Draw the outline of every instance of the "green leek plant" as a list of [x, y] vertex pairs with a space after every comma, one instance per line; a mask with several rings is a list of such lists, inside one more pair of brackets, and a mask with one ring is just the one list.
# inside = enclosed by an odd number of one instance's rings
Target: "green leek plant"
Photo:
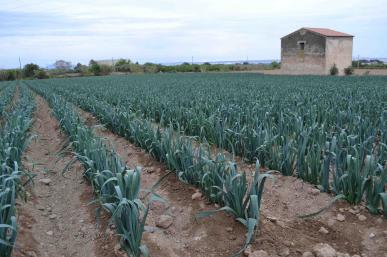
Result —
[[[18, 230], [15, 213], [16, 199], [18, 196], [26, 201], [25, 191], [23, 186], [31, 181], [31, 175], [27, 172], [18, 170], [21, 164], [21, 156], [28, 142], [29, 135], [28, 130], [32, 122], [31, 116], [34, 110], [34, 102], [29, 90], [25, 87], [20, 87], [20, 97], [8, 108], [8, 112], [3, 114], [3, 119], [0, 126], [0, 257], [7, 257], [11, 256]], [[9, 99], [4, 101], [9, 103], [12, 98], [12, 94], [7, 94]], [[14, 92], [14, 88], [10, 87], [10, 92]]]
[[250, 244], [259, 223], [261, 201], [265, 182], [267, 178], [271, 176], [269, 173], [261, 174], [259, 173], [260, 164], [258, 160], [256, 163], [256, 169], [252, 181], [249, 186], [248, 184], [245, 172], [239, 173], [235, 163], [230, 163], [227, 168], [227, 172], [225, 174], [223, 188], [218, 188], [222, 195], [225, 206], [217, 210], [202, 212], [197, 215], [198, 218], [204, 218], [217, 212], [224, 211], [234, 216], [236, 220], [243, 224], [248, 229], [244, 247], [232, 256], [237, 256]]

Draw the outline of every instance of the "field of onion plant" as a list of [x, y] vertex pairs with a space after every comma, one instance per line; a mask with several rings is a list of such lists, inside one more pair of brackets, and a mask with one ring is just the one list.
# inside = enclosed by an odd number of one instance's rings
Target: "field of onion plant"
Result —
[[[28, 141], [35, 106], [33, 93], [42, 96], [49, 105], [69, 143], [65, 150], [70, 149], [75, 157], [65, 168], [64, 173], [78, 160], [84, 168], [83, 176], [90, 182], [94, 196], [92, 203], [97, 205], [97, 216], [103, 211], [110, 214], [110, 220], [120, 241], [121, 248], [130, 256], [150, 256], [149, 251], [143, 240], [148, 213], [154, 201], [164, 201], [155, 191], [162, 181], [157, 181], [152, 188], [141, 188], [142, 169], [138, 167], [128, 167], [111, 145], [95, 133], [94, 129], [86, 124], [77, 107], [91, 114], [109, 130], [149, 153], [152, 158], [165, 165], [169, 171], [161, 179], [173, 174], [182, 182], [200, 190], [208, 204], [213, 204], [220, 208], [196, 213], [196, 218], [203, 218], [221, 212], [225, 212], [246, 227], [245, 241], [240, 249], [235, 249], [235, 256], [240, 255], [252, 242], [260, 222], [262, 196], [266, 180], [272, 178], [272, 173], [303, 180], [318, 188], [322, 192], [332, 194], [332, 203], [341, 198], [353, 205], [365, 205], [371, 214], [387, 216], [387, 77], [369, 77], [267, 76], [252, 74], [157, 74], [145, 75], [117, 76], [38, 80], [0, 84], [0, 257], [10, 257], [18, 233], [16, 199], [26, 199], [24, 185], [33, 179], [31, 173], [23, 170], [21, 157]], [[255, 165], [255, 171], [242, 171], [237, 162], [247, 166]], [[298, 213], [304, 217], [316, 216], [316, 213]]]
[[[166, 161], [171, 168], [175, 169], [182, 180], [201, 187], [212, 200], [217, 197], [216, 183], [204, 186], [201, 174], [183, 172], [198, 166], [192, 158], [184, 158], [192, 148], [190, 141], [181, 136], [176, 139], [177, 152], [163, 154], [159, 147], [164, 141], [172, 142], [172, 129], [184, 135], [194, 136], [199, 140], [226, 150], [244, 158], [246, 162], [260, 161], [261, 168], [280, 171], [284, 176], [296, 176], [319, 187], [321, 191], [334, 193], [339, 198], [343, 198], [352, 204], [358, 204], [364, 200], [369, 211], [374, 214], [384, 212], [387, 216], [387, 195], [385, 191], [387, 180], [387, 94], [385, 77], [326, 77], [310, 76], [296, 77], [276, 76], [263, 76], [252, 74], [236, 74], [172, 75], [132, 76], [93, 78], [82, 78], [45, 81], [44, 84], [95, 115], [115, 132], [128, 138], [151, 153], [159, 160]], [[162, 132], [152, 129], [151, 123], [157, 123], [166, 130]], [[181, 159], [173, 160], [177, 154]]]

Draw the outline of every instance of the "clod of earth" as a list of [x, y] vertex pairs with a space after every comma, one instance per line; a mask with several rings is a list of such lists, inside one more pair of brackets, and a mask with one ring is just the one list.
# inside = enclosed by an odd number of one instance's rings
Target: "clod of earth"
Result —
[[156, 226], [161, 228], [166, 229], [172, 225], [173, 223], [173, 218], [171, 216], [167, 215], [160, 215], [156, 222]]
[[43, 178], [45, 179], [41, 179], [38, 181], [46, 185], [50, 185], [51, 181], [51, 179], [47, 178]]
[[337, 214], [337, 215], [336, 219], [341, 222], [345, 221], [345, 216], [341, 214]]
[[313, 251], [316, 257], [336, 257], [336, 250], [328, 244], [324, 243], [318, 243], [320, 244], [316, 244], [313, 248]]

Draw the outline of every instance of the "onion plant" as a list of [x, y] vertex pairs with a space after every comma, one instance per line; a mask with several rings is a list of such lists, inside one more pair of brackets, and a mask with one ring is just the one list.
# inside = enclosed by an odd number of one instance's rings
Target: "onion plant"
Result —
[[[11, 256], [16, 239], [18, 229], [16, 215], [16, 198], [19, 196], [25, 200], [25, 192], [23, 186], [30, 181], [31, 177], [28, 172], [22, 171], [19, 168], [21, 164], [21, 156], [28, 142], [29, 135], [28, 130], [32, 122], [31, 116], [34, 110], [34, 102], [30, 91], [25, 87], [19, 87], [19, 98], [15, 102], [11, 104], [12, 93], [15, 91], [15, 87], [10, 86], [10, 92], [5, 96], [9, 99], [0, 99], [6, 103], [10, 104], [10, 106], [4, 105], [0, 106], [2, 108], [6, 107], [7, 112], [3, 114], [2, 121], [0, 127], [0, 257], [6, 257]], [[0, 98], [4, 96], [0, 94]]]

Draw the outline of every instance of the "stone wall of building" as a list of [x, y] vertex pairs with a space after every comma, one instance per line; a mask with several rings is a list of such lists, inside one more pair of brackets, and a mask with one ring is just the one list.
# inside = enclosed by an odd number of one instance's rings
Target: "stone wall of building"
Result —
[[329, 74], [331, 68], [335, 63], [341, 76], [344, 74], [344, 69], [352, 65], [352, 61], [353, 37], [327, 37], [326, 42], [326, 65], [325, 74]]
[[[326, 48], [325, 37], [309, 31], [303, 29], [282, 38], [281, 43], [281, 72], [284, 74], [325, 74], [326, 70], [325, 57], [325, 50]], [[304, 50], [301, 51], [300, 42], [304, 42]]]

